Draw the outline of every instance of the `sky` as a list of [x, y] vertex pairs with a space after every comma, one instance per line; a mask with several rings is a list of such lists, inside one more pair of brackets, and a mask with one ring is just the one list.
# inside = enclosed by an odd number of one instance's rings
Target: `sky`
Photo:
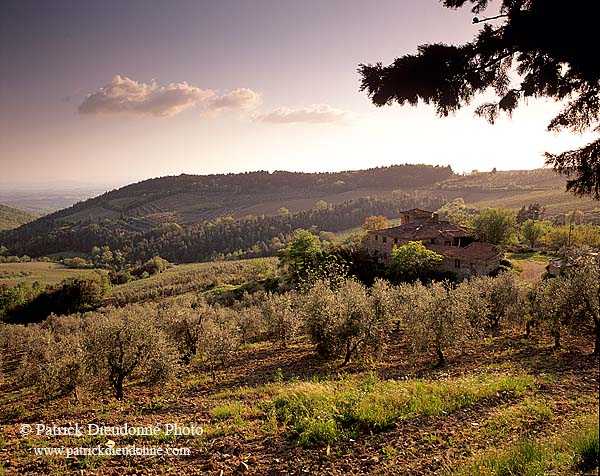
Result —
[[450, 164], [456, 172], [537, 168], [543, 165], [543, 151], [559, 152], [582, 144], [582, 137], [545, 132], [546, 124], [561, 106], [546, 100], [532, 101], [492, 126], [472, 113], [479, 101], [448, 118], [438, 118], [430, 106], [375, 108], [364, 92], [359, 92], [358, 64], [381, 61], [386, 65], [398, 56], [415, 52], [418, 44], [440, 42], [455, 44], [470, 40], [478, 30], [468, 9], [448, 10], [437, 0], [379, 0], [372, 2], [349, 0], [68, 0], [0, 0], [0, 185], [56, 182], [118, 185], [164, 175], [224, 173], [258, 170], [327, 171], [358, 169], [402, 163]]

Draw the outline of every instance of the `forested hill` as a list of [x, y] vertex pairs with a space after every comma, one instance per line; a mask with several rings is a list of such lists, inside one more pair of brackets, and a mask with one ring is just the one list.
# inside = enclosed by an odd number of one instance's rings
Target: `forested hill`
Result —
[[[366, 215], [378, 210], [394, 216], [402, 206], [425, 206], [428, 199], [423, 200], [414, 190], [432, 188], [455, 175], [450, 167], [407, 164], [363, 170], [329, 173], [259, 172], [202, 176], [190, 175], [171, 176], [147, 180], [114, 190], [41, 218], [18, 229], [0, 233], [0, 245], [6, 246], [12, 254], [37, 256], [66, 251], [89, 252], [93, 246], [106, 246], [123, 251], [127, 259], [141, 259], [156, 253], [177, 261], [193, 261], [207, 259], [216, 254], [260, 248], [265, 253], [278, 245], [268, 245], [273, 238], [284, 239], [286, 234], [295, 227], [316, 225], [319, 230], [337, 231], [359, 225]], [[208, 235], [214, 236], [215, 246], [204, 246], [187, 240], [208, 240]], [[409, 195], [394, 196], [393, 190], [407, 190]], [[234, 217], [223, 222], [219, 217]], [[215, 231], [229, 234], [219, 236]]]
[[36, 216], [27, 212], [11, 207], [0, 204], [0, 230], [7, 230], [11, 229], [16, 228], [24, 224], [31, 222], [37, 218]]
[[[102, 224], [118, 222], [120, 228], [137, 232], [145, 232], [167, 224], [191, 225], [229, 215], [239, 218], [250, 215], [276, 214], [279, 208], [288, 207], [292, 212], [314, 208], [319, 200], [336, 203], [367, 196], [381, 196], [383, 191], [418, 188], [430, 188], [436, 184], [455, 176], [450, 167], [419, 165], [399, 165], [363, 170], [332, 173], [298, 173], [279, 171], [271, 173], [262, 171], [249, 173], [216, 175], [188, 175], [172, 176], [150, 179], [108, 192], [46, 216], [20, 229], [14, 236], [24, 240], [73, 224]], [[6, 236], [0, 236], [0, 243], [11, 238]]]
[[[419, 165], [399, 165], [365, 170], [330, 173], [257, 172], [219, 175], [185, 175], [156, 178], [129, 185], [85, 201], [45, 217], [42, 222], [82, 223], [98, 223], [106, 219], [123, 221], [130, 230], [145, 231], [169, 222], [184, 225], [193, 224], [227, 215], [241, 216], [273, 213], [272, 203], [284, 208], [289, 200], [315, 198], [298, 209], [311, 209], [320, 197], [331, 198], [338, 203], [348, 199], [372, 194], [367, 192], [349, 198], [343, 195], [359, 190], [370, 189], [389, 190], [428, 187], [455, 176], [450, 167]], [[341, 195], [340, 199], [335, 200], [334, 195]], [[252, 211], [246, 212], [247, 207], [253, 207]]]

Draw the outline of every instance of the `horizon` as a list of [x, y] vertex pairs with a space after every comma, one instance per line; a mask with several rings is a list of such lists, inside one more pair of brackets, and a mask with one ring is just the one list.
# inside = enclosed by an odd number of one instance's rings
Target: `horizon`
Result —
[[551, 167], [545, 166], [530, 168], [521, 168], [501, 169], [495, 166], [488, 170], [474, 169], [470, 171], [457, 171], [449, 164], [438, 164], [408, 163], [396, 163], [384, 165], [376, 165], [363, 168], [328, 170], [311, 170], [305, 171], [301, 170], [281, 169], [266, 170], [262, 169], [250, 170], [242, 172], [191, 173], [178, 173], [146, 177], [129, 181], [123, 180], [111, 182], [98, 181], [94, 182], [88, 179], [79, 180], [75, 179], [24, 180], [20, 181], [16, 179], [9, 182], [0, 177], [0, 186], [5, 193], [12, 195], [19, 192], [28, 195], [32, 190], [41, 191], [54, 191], [62, 190], [68, 192], [92, 190], [96, 191], [101, 189], [107, 191], [123, 188], [136, 183], [152, 180], [185, 175], [196, 176], [211, 176], [260, 173], [265, 172], [271, 174], [279, 172], [299, 174], [341, 173], [363, 171], [380, 168], [386, 168], [407, 165], [425, 165], [435, 167], [450, 167], [455, 175], [464, 176], [479, 173], [491, 173], [494, 169], [498, 172], [545, 170], [554, 171]]

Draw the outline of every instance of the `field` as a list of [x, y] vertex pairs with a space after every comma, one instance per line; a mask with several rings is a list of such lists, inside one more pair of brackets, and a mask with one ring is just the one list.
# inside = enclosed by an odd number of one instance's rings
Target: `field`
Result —
[[576, 197], [569, 193], [559, 190], [549, 190], [547, 191], [529, 191], [525, 192], [519, 191], [507, 194], [503, 197], [498, 197], [491, 199], [482, 198], [476, 201], [468, 202], [468, 204], [478, 208], [501, 207], [506, 207], [510, 209], [516, 210], [531, 203], [539, 203], [546, 207], [546, 216], [554, 216], [579, 210], [584, 212], [588, 218], [592, 219], [596, 222], [600, 222], [600, 206], [598, 202], [591, 199], [584, 199]]
[[37, 280], [43, 285], [54, 284], [68, 278], [72, 278], [80, 276], [88, 276], [94, 274], [94, 270], [82, 269], [69, 269], [58, 263], [42, 262], [26, 262], [22, 263], [0, 263], [0, 285], [5, 284], [10, 286], [14, 286], [20, 282], [26, 282], [30, 284]]
[[[414, 353], [408, 337], [410, 330], [401, 323], [391, 335], [387, 349], [379, 359], [357, 359], [346, 366], [319, 358], [306, 334], [291, 340], [286, 348], [264, 341], [244, 343], [225, 367], [217, 369], [214, 381], [208, 362], [198, 356], [181, 368], [172, 382], [150, 388], [138, 379], [126, 383], [124, 400], [119, 401], [108, 391], [94, 385], [80, 390], [77, 402], [71, 396], [49, 399], [33, 387], [18, 385], [19, 374], [11, 372], [18, 357], [5, 353], [2, 365], [4, 376], [0, 383], [0, 420], [4, 423], [0, 444], [0, 475], [146, 475], [178, 474], [201, 475], [306, 475], [435, 475], [446, 476], [557, 475], [596, 474], [585, 461], [597, 445], [599, 364], [591, 338], [563, 335], [561, 350], [552, 350], [553, 338], [536, 328], [528, 339], [516, 324], [506, 323], [497, 331], [490, 332], [447, 355], [448, 366], [435, 368], [431, 354]], [[113, 287], [109, 304], [151, 301], [166, 311], [173, 300], [192, 300], [199, 294], [237, 288], [263, 269], [276, 270], [276, 259], [263, 259], [180, 265], [152, 277]], [[36, 425], [68, 428], [76, 424], [112, 427], [159, 427], [157, 434], [95, 435], [36, 434]], [[181, 451], [186, 455], [118, 456], [64, 456], [64, 452], [85, 448], [130, 448], [134, 446]], [[542, 266], [549, 256], [530, 253], [512, 253], [510, 260]], [[167, 433], [169, 427], [202, 429], [194, 435]], [[25, 263], [12, 266], [43, 265], [54, 273], [54, 279], [65, 269], [43, 263]], [[63, 456], [43, 452], [63, 451]]]
[[[84, 395], [76, 405], [69, 399], [46, 402], [29, 390], [12, 391], [9, 382], [3, 383], [0, 413], [5, 428], [0, 452], [5, 474], [42, 475], [84, 474], [89, 475], [177, 474], [201, 475], [250, 474], [317, 474], [321, 475], [380, 474], [418, 475], [484, 474], [573, 475], [581, 430], [597, 428], [598, 382], [598, 359], [590, 356], [590, 341], [570, 338], [561, 352], [552, 352], [549, 340], [536, 336], [525, 340], [518, 329], [503, 329], [503, 336], [491, 336], [453, 356], [447, 370], [433, 369], [426, 358], [413, 355], [400, 329], [382, 362], [359, 362], [343, 369], [315, 358], [310, 344], [301, 338], [285, 350], [266, 344], [250, 345], [240, 351], [235, 360], [212, 382], [200, 361], [166, 388], [149, 390], [134, 383], [126, 389], [127, 398], [121, 402]], [[89, 422], [105, 426], [149, 426], [172, 424], [203, 427], [202, 436], [90, 436], [80, 437], [19, 435], [23, 424], [43, 423], [64, 426]], [[190, 449], [190, 456], [87, 457], [71, 458], [35, 455], [34, 447], [113, 446], [165, 446]], [[516, 455], [522, 471], [513, 473], [496, 471], [492, 468], [503, 465], [514, 468]]]

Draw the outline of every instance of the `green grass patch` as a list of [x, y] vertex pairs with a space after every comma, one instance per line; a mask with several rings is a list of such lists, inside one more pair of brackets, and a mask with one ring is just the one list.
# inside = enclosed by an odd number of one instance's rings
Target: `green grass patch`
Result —
[[243, 420], [243, 416], [246, 412], [246, 407], [242, 404], [238, 402], [220, 404], [213, 407], [210, 412], [211, 418], [214, 420]]
[[598, 425], [598, 421], [591, 421], [583, 426], [581, 430], [572, 437], [571, 442], [574, 453], [574, 464], [575, 468], [581, 471], [590, 471], [597, 468], [600, 464], [599, 430]]
[[545, 469], [545, 450], [535, 441], [528, 439], [524, 439], [519, 442], [508, 450], [489, 454], [476, 461], [469, 466], [452, 473], [454, 476], [480, 476], [484, 475], [489, 476], [543, 476], [546, 474]]
[[443, 415], [472, 405], [486, 398], [506, 392], [521, 396], [534, 385], [533, 377], [525, 375], [482, 375], [449, 380], [427, 381], [380, 381], [373, 377], [364, 380], [346, 379], [336, 382], [304, 382], [285, 387], [282, 394], [275, 398], [272, 405], [278, 420], [293, 431], [302, 447], [317, 442], [333, 443], [359, 431], [379, 431], [390, 427], [399, 421], [423, 415], [430, 416]]
[[484, 436], [508, 436], [513, 432], [523, 428], [527, 428], [539, 423], [550, 420], [553, 416], [552, 409], [543, 402], [536, 401], [530, 397], [526, 397], [523, 401], [511, 406], [500, 409], [495, 413], [494, 417], [486, 422], [483, 426], [482, 431]]
[[579, 474], [597, 470], [599, 463], [598, 430], [598, 419], [594, 417], [575, 427], [579, 429], [569, 432], [562, 432], [556, 440], [535, 441], [529, 438], [523, 439], [505, 449], [489, 452], [474, 459], [467, 465], [449, 470], [447, 474], [454, 476], [544, 476], [551, 474]]
[[533, 261], [543, 263], [547, 263], [551, 259], [556, 257], [556, 255], [545, 253], [547, 254], [543, 254], [538, 252], [515, 252], [511, 253], [509, 251], [506, 255], [506, 259], [511, 260], [520, 260]]

